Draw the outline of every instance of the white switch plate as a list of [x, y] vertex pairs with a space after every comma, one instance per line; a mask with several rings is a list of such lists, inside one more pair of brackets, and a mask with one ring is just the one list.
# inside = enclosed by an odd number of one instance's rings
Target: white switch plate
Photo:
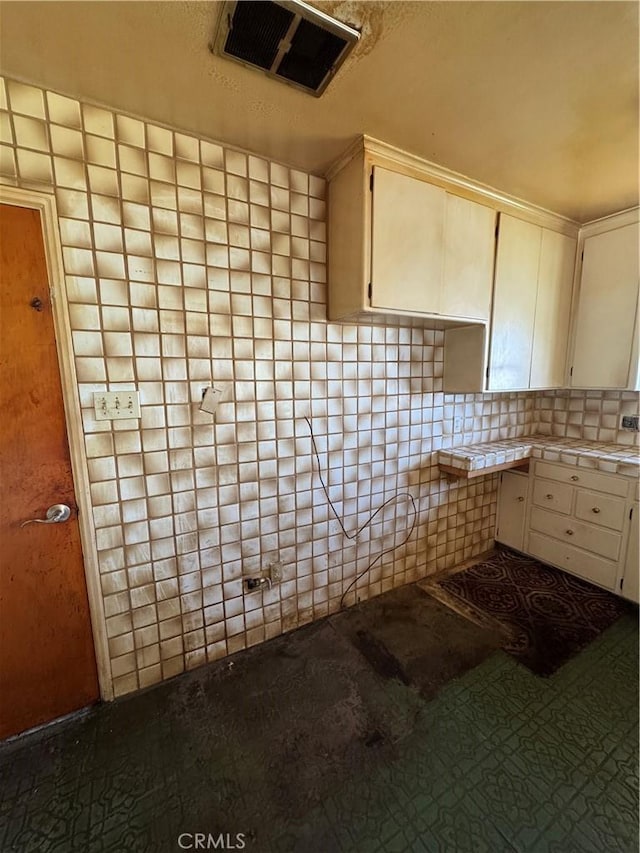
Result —
[[200, 405], [200, 411], [212, 414], [215, 414], [218, 404], [227, 398], [228, 387], [225, 383], [220, 385], [215, 385], [202, 389], [202, 399]]
[[139, 391], [123, 391], [121, 392], [94, 392], [94, 403], [96, 420], [115, 420], [140, 418], [140, 412]]

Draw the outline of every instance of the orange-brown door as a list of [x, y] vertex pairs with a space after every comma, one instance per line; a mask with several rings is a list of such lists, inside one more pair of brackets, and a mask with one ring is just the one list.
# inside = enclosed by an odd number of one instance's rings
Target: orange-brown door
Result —
[[[99, 695], [94, 650], [65, 423], [43, 239], [39, 211], [4, 204], [0, 206], [0, 706], [0, 739], [54, 719], [96, 701]], [[56, 504], [68, 504], [72, 514], [66, 522], [20, 526], [29, 519], [45, 519], [48, 508]]]

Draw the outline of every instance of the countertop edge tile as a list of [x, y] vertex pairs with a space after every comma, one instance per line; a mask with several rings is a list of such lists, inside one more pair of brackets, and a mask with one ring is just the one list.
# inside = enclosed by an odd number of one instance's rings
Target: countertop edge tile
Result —
[[465, 471], [476, 471], [504, 464], [506, 466], [517, 460], [531, 458], [588, 468], [606, 473], [618, 474], [629, 477], [637, 477], [640, 473], [640, 448], [617, 444], [541, 435], [533, 435], [515, 438], [510, 438], [470, 445], [462, 445], [441, 451], [438, 455], [438, 462]]

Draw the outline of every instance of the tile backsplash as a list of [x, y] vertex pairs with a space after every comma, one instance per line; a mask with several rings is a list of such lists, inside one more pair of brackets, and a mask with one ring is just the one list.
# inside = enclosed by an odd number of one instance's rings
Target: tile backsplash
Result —
[[637, 392], [557, 390], [538, 392], [535, 402], [536, 417], [535, 430], [543, 434], [630, 445], [637, 445], [639, 441], [639, 433], [621, 429], [621, 418], [625, 415], [638, 415], [640, 398]]
[[[345, 601], [369, 597], [466, 560], [493, 545], [497, 475], [474, 482], [449, 481], [439, 474], [434, 454], [440, 447], [525, 435], [536, 429], [571, 436], [584, 411], [584, 428], [611, 435], [615, 405], [627, 409], [635, 395], [541, 393], [442, 395], [443, 333], [414, 326], [340, 325], [326, 322], [324, 180], [257, 156], [9, 79], [0, 86], [0, 174], [2, 182], [56, 194], [86, 453], [112, 672], [116, 696], [144, 687], [336, 611], [346, 587], [364, 571]], [[378, 553], [404, 540], [413, 522], [407, 499], [392, 500], [353, 543], [343, 535], [321, 487], [306, 417], [311, 422], [329, 495], [350, 534], [393, 495], [410, 492], [418, 510], [410, 541], [365, 572]], [[140, 394], [141, 420], [97, 421], [93, 410], [93, 393], [137, 388]], [[276, 555], [283, 562], [283, 581], [272, 589], [244, 594], [242, 575], [256, 574]], [[214, 383], [226, 393], [214, 417], [199, 410], [203, 389]]]

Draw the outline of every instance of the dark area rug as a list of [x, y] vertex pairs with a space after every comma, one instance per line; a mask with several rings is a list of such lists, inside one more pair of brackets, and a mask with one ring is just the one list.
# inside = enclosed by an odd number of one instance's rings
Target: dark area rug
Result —
[[634, 611], [633, 606], [616, 596], [535, 560], [507, 549], [501, 549], [488, 559], [436, 583], [428, 582], [419, 585], [437, 599], [476, 622], [486, 626], [500, 624], [505, 628], [507, 637], [501, 647], [537, 675], [549, 676], [624, 614]]

